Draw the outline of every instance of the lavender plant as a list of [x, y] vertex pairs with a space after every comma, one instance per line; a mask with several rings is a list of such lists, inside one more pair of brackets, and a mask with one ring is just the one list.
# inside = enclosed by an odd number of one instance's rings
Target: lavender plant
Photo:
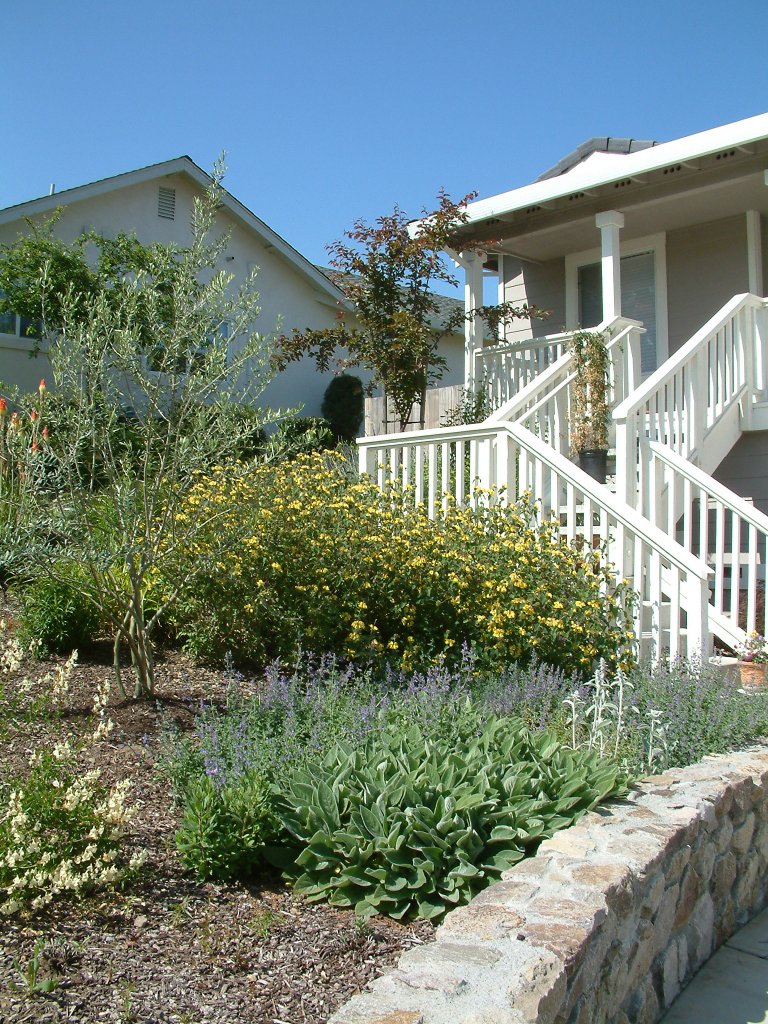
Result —
[[768, 695], [760, 692], [746, 693], [740, 690], [734, 680], [726, 675], [721, 667], [697, 661], [680, 661], [632, 672], [630, 678], [634, 685], [631, 704], [642, 717], [657, 712], [664, 723], [668, 765], [685, 766], [699, 760], [706, 755], [740, 748], [768, 734]]

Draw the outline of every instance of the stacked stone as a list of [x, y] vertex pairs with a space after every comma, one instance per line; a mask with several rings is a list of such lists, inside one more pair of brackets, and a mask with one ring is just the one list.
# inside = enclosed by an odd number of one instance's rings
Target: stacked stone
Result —
[[328, 1024], [650, 1024], [658, 1020], [695, 972], [727, 938], [765, 906], [768, 896], [768, 746], [711, 758], [689, 768], [669, 771], [641, 782], [624, 800], [609, 802], [541, 844], [536, 856], [518, 864], [466, 906], [449, 913], [436, 935], [436, 942], [406, 951], [395, 970], [378, 979], [333, 1016]]

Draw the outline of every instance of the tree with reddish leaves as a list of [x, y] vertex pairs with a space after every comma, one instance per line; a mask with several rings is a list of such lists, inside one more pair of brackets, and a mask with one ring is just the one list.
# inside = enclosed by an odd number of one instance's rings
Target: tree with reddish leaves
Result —
[[[443, 337], [462, 328], [466, 315], [484, 315], [485, 306], [467, 314], [460, 306], [449, 316], [441, 315], [442, 308], [432, 288], [436, 283], [459, 284], [443, 254], [454, 245], [457, 229], [467, 221], [466, 205], [476, 196], [472, 192], [456, 203], [441, 189], [437, 209], [424, 215], [415, 226], [398, 206], [371, 225], [358, 219], [342, 240], [328, 246], [336, 284], [343, 290], [358, 326], [349, 327], [342, 309], [337, 324], [331, 328], [297, 330], [278, 339], [278, 349], [273, 361], [278, 369], [309, 354], [322, 372], [335, 365], [343, 368], [363, 367], [371, 373], [368, 394], [380, 387], [393, 404], [401, 431], [408, 425], [415, 402], [420, 402], [423, 416], [427, 388], [441, 379], [447, 365], [438, 348]], [[505, 317], [541, 315], [531, 307], [515, 308], [505, 303], [503, 313]], [[489, 307], [495, 317], [499, 318], [499, 307]], [[339, 348], [346, 351], [346, 357], [338, 358]]]

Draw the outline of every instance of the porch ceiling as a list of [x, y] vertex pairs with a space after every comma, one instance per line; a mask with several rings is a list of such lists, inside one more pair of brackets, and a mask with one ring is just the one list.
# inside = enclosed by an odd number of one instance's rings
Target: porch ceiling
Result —
[[495, 251], [535, 261], [545, 261], [600, 246], [600, 234], [595, 225], [595, 215], [606, 210], [618, 210], [625, 215], [625, 225], [621, 232], [622, 241], [712, 221], [754, 209], [768, 215], [768, 188], [765, 183], [765, 170], [768, 166], [768, 144], [767, 140], [749, 154], [736, 152], [729, 162], [704, 166], [700, 162], [645, 180], [632, 179], [607, 185], [590, 193], [575, 193], [551, 203], [480, 221], [464, 229], [466, 241], [485, 242], [489, 253], [488, 265], [495, 265]]

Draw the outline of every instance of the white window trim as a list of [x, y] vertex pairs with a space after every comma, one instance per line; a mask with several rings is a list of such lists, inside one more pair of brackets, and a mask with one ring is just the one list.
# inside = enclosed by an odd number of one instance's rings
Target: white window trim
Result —
[[[652, 252], [654, 256], [657, 352], [657, 365], [661, 366], [669, 354], [666, 249], [666, 232], [620, 242], [620, 257], [636, 255], [647, 252]], [[592, 249], [566, 255], [565, 259], [566, 279], [566, 321], [569, 330], [578, 329], [578, 269], [582, 266], [600, 262], [602, 249], [598, 246]]]

